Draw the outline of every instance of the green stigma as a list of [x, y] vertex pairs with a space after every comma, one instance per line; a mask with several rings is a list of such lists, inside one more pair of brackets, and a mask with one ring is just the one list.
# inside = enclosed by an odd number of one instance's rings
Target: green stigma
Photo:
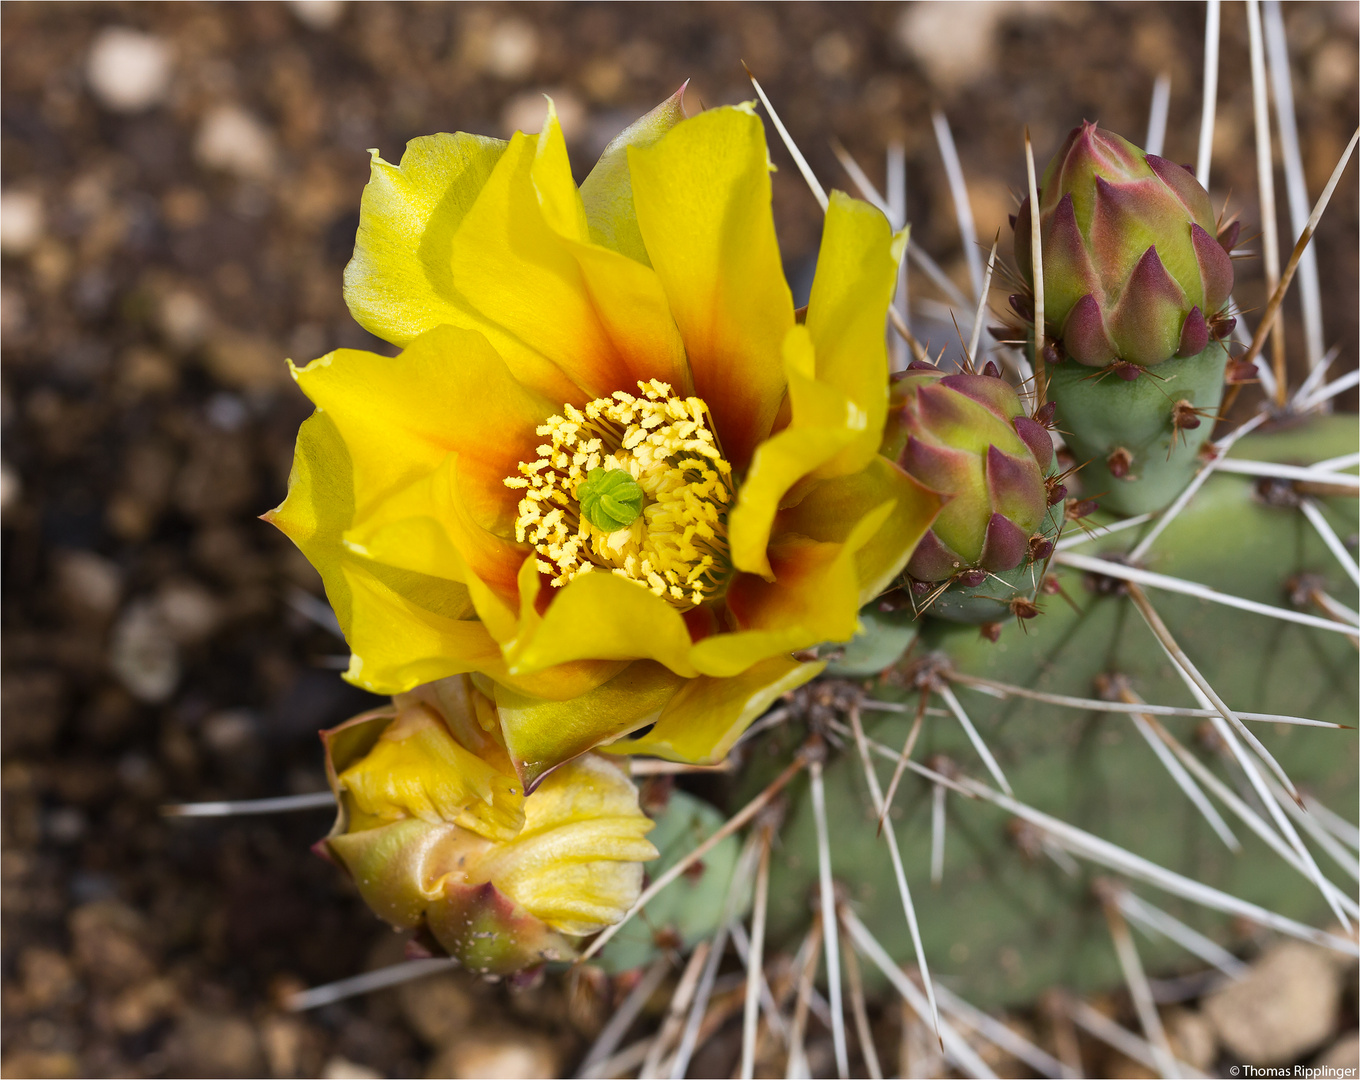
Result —
[[642, 512], [645, 496], [643, 489], [625, 468], [614, 469], [594, 468], [588, 474], [585, 481], [578, 487], [577, 494], [581, 515], [599, 530], [608, 533], [630, 526]]

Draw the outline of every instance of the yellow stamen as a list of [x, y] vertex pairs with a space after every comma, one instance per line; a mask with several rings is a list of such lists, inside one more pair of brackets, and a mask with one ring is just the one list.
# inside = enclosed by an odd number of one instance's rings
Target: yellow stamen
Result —
[[[581, 573], [603, 568], [635, 581], [682, 610], [699, 604], [722, 589], [731, 571], [725, 523], [732, 494], [731, 468], [718, 447], [707, 406], [701, 399], [673, 397], [667, 384], [654, 380], [638, 384], [641, 398], [618, 390], [611, 397], [594, 399], [581, 410], [569, 404], [536, 431], [552, 441], [537, 447], [538, 459], [519, 463], [519, 476], [505, 479], [506, 486], [524, 489], [516, 525], [517, 540], [533, 545], [540, 557], [538, 564], [559, 588]], [[611, 533], [599, 529], [581, 514], [577, 495], [592, 469], [626, 469], [646, 496], [642, 514], [628, 525]]]

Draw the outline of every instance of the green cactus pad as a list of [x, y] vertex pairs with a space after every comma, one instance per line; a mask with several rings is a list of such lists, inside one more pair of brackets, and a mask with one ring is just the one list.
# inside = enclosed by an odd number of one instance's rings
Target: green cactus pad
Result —
[[[1132, 382], [1070, 362], [1048, 367], [1048, 398], [1057, 404], [1057, 421], [1080, 468], [1077, 475], [1083, 496], [1096, 498], [1103, 509], [1129, 516], [1165, 508], [1184, 489], [1201, 463], [1198, 455], [1213, 428], [1212, 417], [1221, 403], [1227, 352], [1216, 342], [1194, 357], [1168, 360]], [[1197, 427], [1176, 427], [1173, 417], [1180, 401], [1207, 415]], [[1121, 449], [1129, 453], [1128, 474], [1117, 478], [1111, 471], [1110, 458]]]
[[[931, 785], [908, 772], [895, 801], [894, 819], [932, 971], [981, 1007], [1023, 1002], [1052, 984], [1088, 991], [1122, 982], [1103, 914], [1089, 886], [1104, 871], [1083, 862], [1073, 878], [1048, 857], [1025, 855], [1017, 846], [1008, 815], [989, 804], [949, 795], [943, 885], [929, 884]], [[1223, 810], [1244, 849], [1235, 855], [1215, 836], [1125, 716], [1083, 712], [1014, 698], [1001, 701], [959, 686], [956, 692], [1022, 801], [1184, 875], [1292, 917], [1326, 925], [1331, 919], [1317, 890]], [[1045, 614], [1020, 628], [1010, 625], [995, 645], [981, 639], [975, 629], [929, 621], [911, 657], [938, 651], [959, 671], [1054, 693], [1093, 698], [1096, 676], [1119, 671], [1148, 702], [1194, 707], [1194, 701], [1127, 597], [1088, 589], [1082, 573], [1062, 569], [1058, 574], [1077, 611], [1057, 597], [1047, 597]], [[1230, 706], [1354, 724], [1358, 688], [1354, 646], [1344, 635], [1268, 619], [1187, 597], [1149, 589], [1149, 596], [1179, 641]], [[1341, 603], [1357, 605], [1356, 589], [1299, 511], [1262, 504], [1250, 477], [1218, 474], [1155, 543], [1147, 567], [1262, 602], [1288, 608], [1288, 580], [1298, 572], [1318, 573]], [[899, 962], [914, 958], [907, 925], [853, 746], [826, 769], [827, 799], [836, 841], [831, 850], [833, 868], [867, 925]], [[1253, 724], [1254, 729], [1297, 783], [1334, 808], [1355, 807], [1357, 769], [1355, 732]], [[805, 786], [795, 790], [771, 889], [771, 933], [788, 941], [805, 930], [818, 872], [813, 819]], [[1354, 416], [1312, 421], [1305, 430], [1246, 438], [1237, 454], [1259, 460], [1315, 461], [1356, 450]], [[947, 754], [967, 774], [990, 783], [986, 769], [952, 717], [930, 718], [913, 757]], [[1135, 881], [1133, 891], [1219, 940], [1232, 943], [1244, 929], [1222, 916]], [[1176, 946], [1139, 937], [1139, 948], [1149, 973], [1161, 977], [1199, 964]], [[900, 748], [911, 717], [865, 712], [869, 737]], [[1162, 723], [1232, 785], [1232, 774], [1194, 739], [1199, 720], [1167, 717]], [[1354, 531], [1355, 502], [1340, 498], [1319, 503], [1342, 536]], [[1082, 547], [1085, 554], [1126, 552], [1134, 529]], [[753, 791], [782, 760], [777, 757], [746, 779]], [[915, 702], [915, 695], [878, 688], [876, 695]], [[797, 728], [779, 733], [792, 748], [802, 736]], [[892, 763], [880, 762], [880, 779], [886, 781]]]

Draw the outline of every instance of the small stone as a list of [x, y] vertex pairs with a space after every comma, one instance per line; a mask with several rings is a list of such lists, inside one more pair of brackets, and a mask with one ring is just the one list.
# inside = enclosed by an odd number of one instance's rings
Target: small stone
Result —
[[1220, 988], [1206, 999], [1201, 1009], [1226, 1050], [1238, 1060], [1263, 1065], [1275, 1065], [1292, 1061], [1319, 1047], [1332, 1031], [1340, 996], [1339, 973], [1317, 947], [1287, 941], [1267, 951], [1243, 978]]
[[512, 18], [503, 20], [494, 25], [487, 36], [483, 58], [484, 69], [489, 73], [508, 80], [520, 79], [529, 75], [539, 55], [539, 42], [537, 32], [531, 24], [519, 19]]
[[0, 287], [0, 337], [15, 340], [15, 336], [27, 329], [29, 324], [29, 307], [24, 294], [14, 287]]
[[165, 583], [157, 593], [156, 605], [173, 641], [180, 645], [198, 644], [211, 636], [221, 621], [221, 605], [207, 589], [193, 580], [181, 579]]
[[22, 483], [18, 472], [7, 464], [0, 465], [0, 512], [7, 512], [18, 505], [22, 492]]
[[164, 101], [170, 88], [172, 55], [169, 45], [160, 37], [121, 27], [111, 27], [102, 31], [95, 39], [86, 59], [86, 77], [99, 103], [110, 111], [128, 113], [144, 111]]
[[523, 1030], [508, 1029], [500, 1032], [479, 1034], [464, 1034], [448, 1044], [433, 1060], [426, 1074], [430, 1078], [450, 1078], [454, 1080], [548, 1080], [561, 1075], [559, 1056], [552, 1042], [543, 1036]]
[[25, 1003], [32, 1011], [41, 1011], [64, 1001], [77, 990], [76, 977], [71, 964], [65, 956], [56, 950], [35, 946], [27, 948], [20, 954], [18, 967], [25, 998]]
[[1174, 1009], [1164, 1016], [1164, 1026], [1173, 1051], [1176, 1057], [1202, 1071], [1210, 1070], [1216, 1058], [1218, 1049], [1213, 1027], [1205, 1017], [1192, 1009]]
[[88, 825], [84, 813], [77, 807], [56, 807], [45, 816], [44, 830], [48, 838], [55, 844], [64, 846], [76, 843], [86, 834]]
[[44, 213], [42, 201], [36, 193], [10, 189], [0, 193], [0, 253], [9, 256], [24, 256], [34, 249], [44, 234]]
[[340, 1056], [336, 1055], [327, 1060], [321, 1072], [322, 1080], [382, 1080], [383, 1074], [373, 1069]]
[[313, 30], [322, 31], [333, 29], [342, 19], [346, 6], [344, 0], [289, 0], [288, 7], [293, 16], [304, 25]]
[[398, 994], [404, 1016], [420, 1038], [433, 1048], [439, 1048], [449, 1043], [454, 1036], [467, 1029], [473, 1013], [474, 999], [463, 979], [454, 974], [446, 974], [402, 984]]
[[140, 599], [128, 605], [113, 628], [109, 652], [109, 668], [135, 698], [149, 704], [159, 704], [169, 699], [178, 684], [181, 671], [178, 650], [159, 607], [152, 600]]
[[121, 573], [117, 565], [110, 560], [89, 551], [62, 551], [54, 555], [57, 588], [63, 600], [72, 610], [102, 618], [111, 615], [118, 605], [122, 588]]
[[172, 1075], [191, 1077], [257, 1077], [262, 1075], [262, 1057], [257, 1035], [252, 1025], [242, 1018], [232, 1015], [192, 1011], [183, 1016], [166, 1041], [165, 1051]]
[[249, 408], [239, 395], [224, 392], [215, 394], [209, 400], [205, 408], [205, 413], [210, 424], [221, 431], [230, 432], [239, 431], [249, 419]]
[[820, 36], [812, 45], [811, 58], [813, 65], [819, 73], [829, 77], [843, 77], [850, 73], [856, 58], [856, 51], [854, 45], [846, 35], [837, 30]]
[[1355, 1077], [1360, 1071], [1360, 1036], [1355, 1032], [1350, 1032], [1318, 1056], [1312, 1064], [1313, 1076]]
[[148, 927], [142, 915], [119, 901], [107, 899], [86, 903], [72, 912], [68, 920], [74, 955], [78, 965], [96, 984], [110, 988], [122, 988], [154, 977], [155, 970], [148, 942]]
[[123, 991], [108, 1004], [103, 1017], [112, 1029], [122, 1035], [134, 1035], [142, 1032], [172, 1013], [180, 1005], [180, 995], [174, 984], [166, 978], [155, 978], [137, 984]]
[[115, 368], [119, 389], [129, 397], [136, 399], [146, 395], [164, 393], [174, 389], [178, 382], [178, 371], [173, 361], [161, 351], [139, 345], [133, 345], [118, 357]]
[[1353, 42], [1338, 39], [1327, 42], [1319, 48], [1308, 66], [1313, 94], [1324, 101], [1342, 100], [1347, 92], [1352, 92], [1356, 79]]
[[201, 344], [206, 337], [214, 321], [211, 310], [201, 299], [188, 290], [176, 289], [161, 298], [156, 309], [156, 320], [159, 329], [169, 345], [177, 351], [189, 351]]
[[259, 119], [235, 105], [220, 105], [209, 112], [200, 125], [195, 141], [194, 151], [197, 162], [205, 168], [227, 172], [244, 179], [261, 180], [268, 178], [276, 168], [277, 150], [274, 136]]
[[298, 1074], [305, 1033], [302, 1023], [294, 1017], [269, 1016], [261, 1024], [260, 1035], [270, 1074], [275, 1077], [292, 1077]]
[[939, 0], [939, 2], [912, 4], [905, 7], [896, 25], [896, 36], [899, 43], [921, 66], [933, 84], [943, 90], [950, 91], [973, 83], [991, 71], [994, 65], [998, 24], [1008, 4], [995, 0]]
[[245, 391], [267, 391], [280, 388], [288, 384], [291, 378], [284, 360], [285, 350], [266, 338], [260, 336], [231, 331], [214, 338], [208, 346], [206, 360], [209, 371], [218, 382], [226, 386]]
[[6, 1077], [59, 1080], [87, 1075], [75, 1055], [66, 1051], [47, 1051], [23, 1049], [14, 1052], [6, 1052], [0, 1074]]
[[246, 710], [224, 710], [208, 717], [203, 723], [202, 734], [204, 743], [215, 752], [224, 756], [230, 756], [242, 750], [255, 739], [258, 727], [255, 716]]

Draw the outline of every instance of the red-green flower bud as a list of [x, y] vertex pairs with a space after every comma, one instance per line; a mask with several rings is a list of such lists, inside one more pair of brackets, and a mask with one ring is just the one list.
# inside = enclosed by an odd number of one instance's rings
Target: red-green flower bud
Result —
[[[1039, 194], [1043, 263], [1045, 336], [1062, 342], [1066, 355], [1088, 366], [1103, 367], [1116, 361], [1148, 368], [1173, 358], [1197, 355], [1209, 344], [1209, 324], [1220, 314], [1232, 289], [1231, 237], [1219, 242], [1210, 198], [1187, 168], [1146, 153], [1119, 136], [1085, 122], [1073, 131], [1044, 174]], [[1016, 216], [1014, 246], [1018, 269], [1032, 289], [1031, 208], [1027, 197]]]
[[470, 970], [500, 976], [576, 955], [576, 940], [618, 921], [641, 893], [642, 862], [657, 857], [645, 835], [654, 825], [639, 809], [636, 788], [617, 764], [591, 753], [558, 767], [526, 798], [500, 739], [494, 705], [461, 676], [397, 697], [391, 707], [360, 716], [323, 735], [331, 784], [340, 807], [337, 821], [325, 843], [330, 854], [349, 871], [366, 902], [384, 919], [401, 928], [418, 928]]
[[988, 374], [947, 373], [913, 368], [894, 379], [883, 454], [895, 459], [914, 479], [949, 498], [908, 564], [908, 573], [918, 581], [937, 582], [978, 571], [998, 573], [1014, 569], [1030, 558], [1031, 540], [1044, 521], [1049, 505], [1044, 476], [1053, 459], [1053, 444], [1046, 428], [1028, 416], [1015, 390], [1001, 378]]

